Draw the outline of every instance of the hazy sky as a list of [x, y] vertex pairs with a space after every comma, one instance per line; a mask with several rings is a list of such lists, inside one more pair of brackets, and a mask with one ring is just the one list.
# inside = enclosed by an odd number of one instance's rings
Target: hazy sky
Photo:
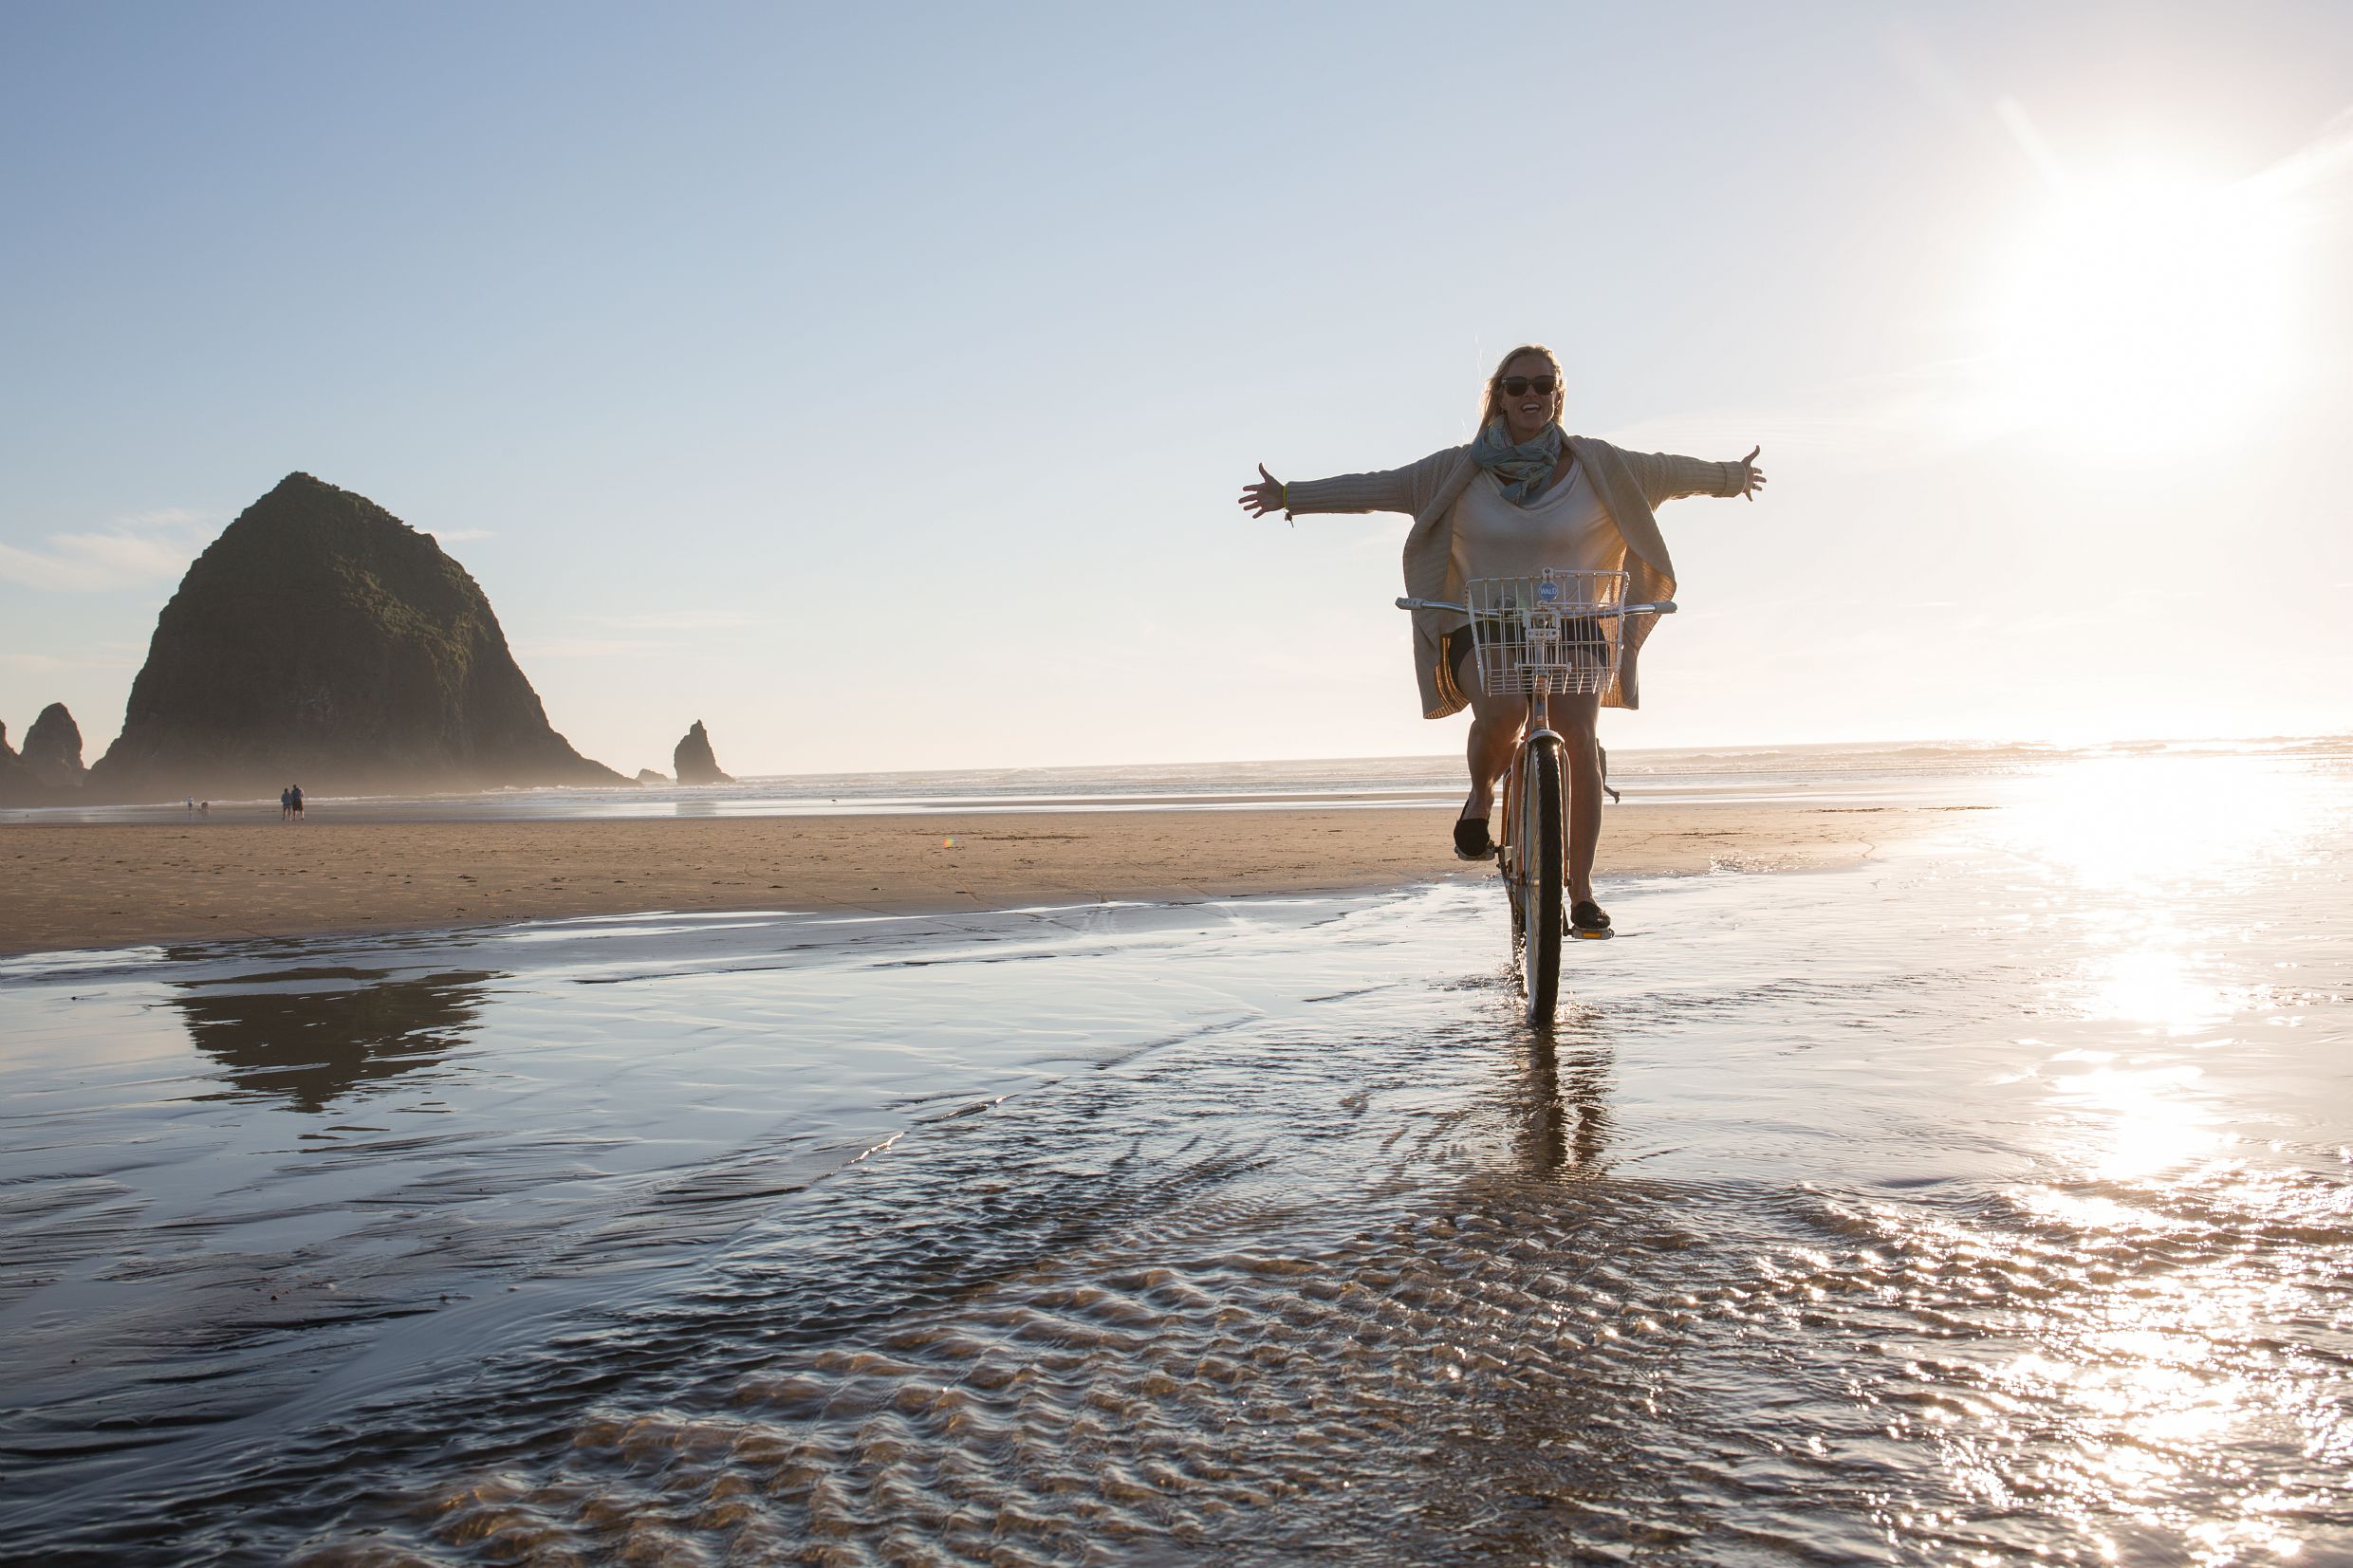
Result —
[[1469, 436], [1480, 381], [1502, 348], [1532, 337], [1564, 352], [1572, 430], [1717, 458], [1763, 442], [1769, 498], [1667, 508], [1685, 613], [1650, 644], [1641, 713], [1605, 720], [1604, 740], [1626, 747], [1889, 737], [2088, 737], [2353, 729], [2353, 5], [2291, 6], [999, 7], [111, 5], [6, 0], [0, 45], [0, 715], [16, 740], [43, 703], [66, 700], [97, 754], [113, 736], [157, 611], [196, 548], [290, 470], [307, 470], [437, 535], [483, 584], [557, 729], [622, 771], [657, 766], [697, 716], [734, 772], [1454, 751], [1463, 721], [1420, 721], [1398, 592], [1402, 517], [1246, 521], [1232, 499], [1258, 460], [1285, 479], [1400, 465]]

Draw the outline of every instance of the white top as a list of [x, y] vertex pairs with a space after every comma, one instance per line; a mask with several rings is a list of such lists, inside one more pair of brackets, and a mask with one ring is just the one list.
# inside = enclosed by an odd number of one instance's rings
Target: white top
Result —
[[1483, 470], [1474, 476], [1454, 503], [1452, 520], [1452, 563], [1459, 579], [1537, 576], [1545, 568], [1584, 571], [1623, 570], [1627, 545], [1580, 463], [1574, 466], [1567, 480], [1546, 490], [1531, 506], [1519, 506], [1505, 497], [1495, 476]]

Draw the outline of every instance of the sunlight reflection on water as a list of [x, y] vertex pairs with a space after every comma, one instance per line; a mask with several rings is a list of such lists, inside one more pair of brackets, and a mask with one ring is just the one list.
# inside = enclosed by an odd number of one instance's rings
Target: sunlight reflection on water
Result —
[[[1996, 830], [1998, 840], [2090, 892], [2176, 895], [2187, 884], [2235, 880], [2308, 859], [2320, 849], [2313, 836], [2341, 807], [2342, 776], [2336, 768], [2265, 756], [2202, 755], [2089, 757], [2049, 770], [2029, 781]], [[2129, 918], [2128, 905], [2109, 912]]]

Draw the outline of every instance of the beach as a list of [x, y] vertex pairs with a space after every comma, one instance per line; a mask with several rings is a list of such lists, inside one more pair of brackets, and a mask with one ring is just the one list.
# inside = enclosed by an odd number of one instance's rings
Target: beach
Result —
[[[651, 911], [855, 910], [899, 913], [1001, 909], [1078, 901], [1191, 901], [1275, 894], [1327, 893], [1488, 876], [1491, 868], [1456, 862], [1449, 846], [1450, 807], [1243, 805], [1194, 810], [1117, 809], [910, 812], [891, 815], [642, 819], [406, 820], [361, 803], [315, 809], [302, 824], [281, 823], [273, 807], [218, 807], [200, 821], [0, 823], [9, 896], [0, 905], [0, 953], [256, 937], [318, 937]], [[1851, 863], [1937, 819], [1947, 806], [1834, 796], [1811, 801], [1645, 802], [1608, 810], [1597, 867], [1602, 876], [1825, 867]]]
[[[15, 1346], [0, 1531], [53, 1558], [127, 1562], [790, 1559], [822, 1540], [912, 1561], [1490, 1559], [1605, 1548], [1664, 1560], [1791, 1561], [2046, 1555], [2177, 1561], [2216, 1540], [2246, 1555], [2344, 1551], [2345, 1180], [2353, 759], [2316, 747], [2043, 757], [1882, 753], [1628, 764], [1629, 802], [1606, 814], [1601, 884], [1619, 939], [1574, 945], [1555, 1028], [1525, 1027], [1491, 872], [1446, 853], [1445, 769], [1330, 765], [1293, 778], [1065, 778], [911, 780], [808, 786], [809, 811], [779, 815], [780, 784], [717, 796], [332, 802], [299, 826], [254, 809], [0, 824], [14, 957], [0, 957], [1, 1333]], [[2115, 1501], [2118, 1467], [2155, 1464], [2145, 1506]]]
[[[1109, 1561], [2339, 1560], [2353, 1550], [2344, 1351], [2353, 1328], [2346, 1164], [2353, 1125], [2353, 759], [2342, 747], [2041, 758], [1854, 756], [1651, 775], [1605, 821], [1614, 941], [1573, 943], [1554, 1027], [1527, 1028], [1491, 875], [1445, 856], [1443, 803], [1106, 809], [1104, 781], [1013, 781], [1022, 809], [725, 818], [583, 818], [584, 802], [342, 803], [301, 826], [250, 819], [6, 826], [14, 905], [55, 910], [31, 941], [119, 943], [0, 960], [0, 1335], [12, 1348], [0, 1431], [0, 1535], [29, 1559], [134, 1563], [738, 1560]], [[136, 944], [230, 919], [280, 932], [375, 919], [379, 930]], [[1127, 781], [1139, 797], [1185, 796], [1164, 772]]]

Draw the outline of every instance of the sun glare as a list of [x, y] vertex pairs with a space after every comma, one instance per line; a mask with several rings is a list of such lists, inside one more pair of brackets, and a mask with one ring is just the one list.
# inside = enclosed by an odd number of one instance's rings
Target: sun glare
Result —
[[2019, 427], [2113, 449], [2152, 452], [2227, 437], [2246, 428], [2284, 388], [2290, 366], [2292, 253], [2288, 212], [2260, 187], [2143, 175], [2088, 191], [2068, 185], [2047, 224], [2012, 258], [2002, 316], [2011, 415]]

